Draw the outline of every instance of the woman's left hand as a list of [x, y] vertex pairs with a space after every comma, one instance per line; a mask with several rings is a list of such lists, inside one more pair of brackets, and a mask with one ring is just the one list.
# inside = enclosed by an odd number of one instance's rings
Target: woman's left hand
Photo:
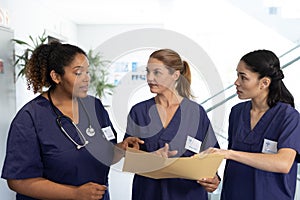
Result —
[[136, 149], [140, 149], [140, 144], [144, 144], [144, 141], [136, 137], [129, 137], [125, 138], [122, 142], [117, 145], [124, 150], [125, 150], [129, 147]]
[[216, 175], [212, 178], [204, 178], [200, 180], [199, 180], [196, 182], [203, 186], [206, 191], [208, 192], [212, 192], [216, 190], [220, 182], [220, 180], [218, 176]]
[[172, 156], [175, 156], [178, 152], [179, 151], [175, 150], [170, 151], [169, 148], [169, 144], [166, 143], [165, 146], [151, 153], [155, 153], [154, 154], [164, 158], [168, 158]]

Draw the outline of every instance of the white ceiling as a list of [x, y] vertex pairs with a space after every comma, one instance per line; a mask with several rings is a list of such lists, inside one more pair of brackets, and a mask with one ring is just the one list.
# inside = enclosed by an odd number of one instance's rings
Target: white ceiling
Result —
[[[142, 23], [144, 24], [159, 23], [163, 22], [163, 18], [172, 8], [172, 4], [182, 0], [40, 0], [41, 3], [48, 9], [73, 21], [77, 24], [138, 24]], [[300, 18], [300, 4], [299, 0], [256, 0], [255, 3], [257, 6], [276, 7], [280, 7], [282, 17], [293, 18]], [[199, 0], [204, 6], [206, 1]], [[242, 1], [242, 4], [246, 5], [249, 3]], [[231, 0], [228, 2], [239, 2], [237, 1]], [[184, 0], [188, 4], [189, 0]], [[183, 9], [183, 13], [188, 11]]]
[[[180, 5], [185, 4], [184, 8], [182, 8], [182, 12], [178, 13], [179, 17], [196, 8], [189, 8], [188, 5], [198, 5], [204, 8], [208, 2], [208, 0], [39, 0], [38, 2], [44, 7], [55, 14], [62, 16], [80, 25], [91, 24], [164, 24], [170, 13], [174, 14], [173, 10], [176, 6], [176, 11], [180, 10]], [[233, 5], [242, 9], [247, 13], [273, 28], [293, 41], [299, 40], [300, 3], [299, 0], [253, 0], [249, 1], [231, 0], [224, 0]], [[268, 8], [276, 7], [279, 9], [275, 17], [268, 14]], [[211, 2], [215, 3], [219, 0], [210, 1]]]
[[[182, 0], [40, 0], [39, 2], [48, 9], [71, 20], [77, 24], [158, 24], [163, 22], [164, 17], [172, 8], [172, 4], [176, 3], [176, 1], [184, 1]], [[280, 8], [282, 17], [289, 18], [300, 18], [300, 4], [299, 0], [259, 0], [254, 2], [258, 6], [271, 7], [275, 6]], [[198, 0], [204, 5], [205, 5], [205, 0]], [[233, 0], [232, 0], [228, 2], [238, 2]], [[188, 5], [189, 0], [185, 0]], [[248, 4], [242, 1], [244, 5]], [[186, 10], [183, 9], [183, 15]]]
[[167, 6], [175, 0], [41, 0], [40, 2], [48, 9], [52, 10], [55, 13], [57, 13], [71, 20], [77, 24], [144, 24], [154, 24], [161, 23], [162, 19], [162, 13]]

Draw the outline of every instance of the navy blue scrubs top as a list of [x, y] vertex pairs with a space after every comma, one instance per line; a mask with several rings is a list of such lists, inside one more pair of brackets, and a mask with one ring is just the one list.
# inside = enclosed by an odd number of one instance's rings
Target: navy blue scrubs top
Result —
[[[141, 146], [141, 150], [149, 152], [155, 151], [162, 147], [167, 143], [169, 144], [171, 150], [179, 150], [177, 156], [185, 157], [192, 156], [194, 152], [184, 149], [188, 135], [202, 142], [201, 150], [218, 145], [216, 139], [205, 110], [198, 104], [188, 99], [184, 98], [169, 124], [166, 128], [164, 128], [158, 114], [154, 98], [149, 99], [133, 106], [128, 116], [127, 128], [125, 137], [132, 136], [137, 136], [146, 142]], [[208, 200], [208, 195], [204, 188], [194, 180], [189, 180], [176, 178], [168, 179], [153, 179], [137, 175], [135, 175], [133, 180], [132, 197], [133, 200], [183, 200], [196, 200], [194, 199], [204, 200]]]
[[[108, 183], [108, 174], [113, 155], [113, 143], [104, 139], [101, 128], [110, 126], [115, 133], [107, 112], [104, 108], [100, 100], [90, 96], [82, 99], [82, 104], [79, 103], [79, 122], [77, 125], [89, 143], [85, 147], [78, 150], [73, 142], [72, 143], [60, 129], [56, 122], [57, 116], [52, 109], [50, 102], [47, 99], [40, 95], [28, 103], [18, 112], [11, 125], [8, 137], [6, 155], [2, 173], [2, 178], [7, 179], [23, 179], [41, 177], [45, 178], [57, 183], [70, 185], [79, 186], [88, 182], [93, 182], [105, 185]], [[80, 144], [83, 143], [73, 125], [68, 120], [62, 120], [63, 127], [72, 138]], [[95, 136], [91, 137], [87, 135], [85, 131], [89, 124], [89, 117], [92, 126], [96, 131]], [[35, 199], [17, 193], [17, 199], [30, 200]], [[107, 191], [103, 199], [109, 199], [109, 195]], [[83, 105], [84, 105], [89, 116], [84, 111]], [[63, 113], [57, 111], [60, 115]]]
[[[263, 148], [264, 138], [276, 142], [277, 142], [277, 149], [284, 148], [290, 148], [295, 150], [298, 154], [300, 151], [300, 128], [299, 113], [288, 104], [279, 102], [273, 107], [268, 110], [261, 118], [253, 129], [251, 131], [250, 118], [251, 102], [247, 101], [234, 106], [230, 112], [228, 137], [229, 143], [228, 149], [250, 152], [261, 153]], [[223, 185], [221, 197], [222, 200], [264, 200], [268, 199], [277, 200], [294, 200], [297, 172], [297, 161], [294, 162], [289, 173], [287, 174], [269, 172], [257, 169], [231, 160], [227, 160], [224, 173]]]

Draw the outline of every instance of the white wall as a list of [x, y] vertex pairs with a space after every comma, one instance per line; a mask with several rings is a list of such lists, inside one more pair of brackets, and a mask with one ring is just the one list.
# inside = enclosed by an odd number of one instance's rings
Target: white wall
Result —
[[155, 28], [163, 28], [165, 24], [111, 24], [103, 24], [97, 25], [94, 24], [90, 25], [79, 25], [77, 26], [78, 42], [82, 48], [83, 48], [87, 51], [90, 49], [94, 49], [96, 48], [104, 42], [113, 37], [125, 32], [137, 29], [150, 28], [148, 27]]
[[[8, 1], [4, 0], [0, 0], [0, 7], [3, 3], [5, 9], [9, 12], [10, 26], [14, 31], [15, 38], [18, 39], [23, 40], [29, 43], [31, 42], [28, 36], [30, 35], [34, 38], [41, 35], [45, 29], [47, 34], [56, 37], [60, 39], [64, 39], [68, 42], [72, 43], [77, 44], [77, 27], [74, 23], [67, 19], [63, 18], [58, 15], [54, 11], [50, 10], [43, 5], [42, 1], [32, 0], [25, 1], [19, 0], [12, 0]], [[25, 79], [19, 79], [16, 83], [17, 109], [21, 108], [24, 104], [26, 102], [33, 98], [33, 92], [27, 90], [26, 83]], [[16, 46], [15, 52], [18, 53], [20, 51], [20, 47]]]

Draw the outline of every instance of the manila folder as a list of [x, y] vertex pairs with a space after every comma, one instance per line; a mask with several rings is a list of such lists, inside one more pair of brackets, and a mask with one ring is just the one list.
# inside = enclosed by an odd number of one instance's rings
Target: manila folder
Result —
[[123, 167], [123, 171], [128, 172], [135, 173], [144, 176], [156, 179], [169, 178], [181, 178], [195, 180], [199, 180], [203, 178], [210, 178], [214, 177], [224, 157], [223, 155], [218, 154], [214, 154], [204, 153], [196, 154], [192, 157], [165, 158], [159, 156], [155, 154], [133, 149], [128, 147], [125, 154], [125, 158]]

